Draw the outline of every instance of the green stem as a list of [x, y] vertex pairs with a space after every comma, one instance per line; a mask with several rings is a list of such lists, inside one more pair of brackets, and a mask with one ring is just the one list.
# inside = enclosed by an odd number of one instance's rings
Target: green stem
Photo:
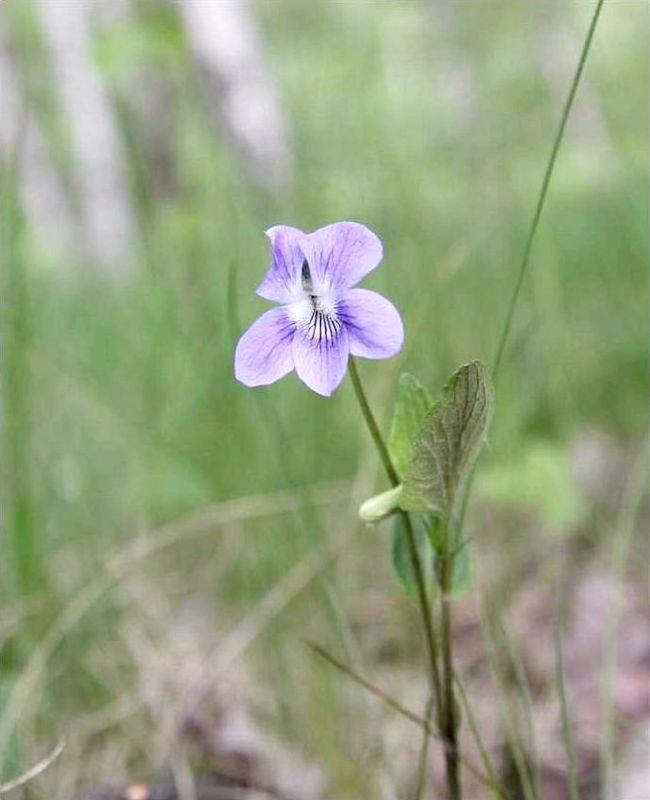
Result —
[[456, 710], [454, 692], [453, 653], [451, 597], [453, 566], [454, 559], [451, 546], [450, 525], [445, 522], [443, 534], [443, 548], [440, 581], [441, 597], [441, 637], [443, 672], [443, 699], [442, 732], [448, 745], [445, 751], [446, 774], [450, 800], [461, 800], [460, 769], [457, 735], [458, 721], [456, 717]]
[[395, 487], [400, 484], [400, 480], [378, 426], [368, 402], [364, 391], [356, 365], [355, 358], [349, 357], [349, 372], [358, 402], [370, 433], [379, 453], [383, 465], [391, 485]]
[[549, 160], [547, 164], [540, 192], [533, 216], [531, 226], [526, 241], [517, 279], [510, 301], [504, 325], [499, 342], [493, 364], [492, 377], [495, 382], [511, 327], [515, 309], [524, 279], [528, 268], [532, 246], [554, 168], [557, 156], [584, 67], [604, 0], [598, 0], [585, 40], [578, 63], [563, 110], [559, 126], [553, 144]]
[[[409, 516], [405, 511], [400, 511], [406, 533], [409, 555], [415, 579], [427, 646], [432, 687], [436, 702], [436, 708], [440, 711], [442, 707], [441, 683], [438, 665], [437, 645], [433, 627], [430, 601], [427, 591], [422, 567], [416, 545], [414, 530]], [[358, 402], [370, 433], [377, 448], [389, 481], [394, 486], [398, 486], [400, 482], [398, 474], [393, 464], [389, 453], [366, 397], [355, 362], [354, 358], [350, 357], [349, 362], [349, 372]]]

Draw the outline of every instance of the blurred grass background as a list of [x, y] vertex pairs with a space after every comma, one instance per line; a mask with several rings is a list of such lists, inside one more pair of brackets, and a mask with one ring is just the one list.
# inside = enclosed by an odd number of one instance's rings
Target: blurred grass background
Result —
[[[330, 400], [312, 394], [292, 376], [267, 389], [251, 391], [234, 382], [231, 357], [238, 335], [266, 306], [253, 292], [269, 261], [264, 229], [280, 222], [311, 229], [339, 219], [361, 220], [379, 234], [385, 245], [384, 263], [365, 283], [391, 296], [405, 317], [406, 347], [394, 362], [361, 364], [377, 413], [387, 422], [396, 375], [407, 369], [436, 392], [458, 364], [472, 358], [492, 360], [548, 153], [591, 9], [590, 4], [536, 3], [258, 3], [253, 10], [290, 129], [292, 179], [276, 190], [260, 185], [208, 112], [177, 7], [140, 1], [127, 18], [102, 25], [93, 36], [92, 62], [115, 108], [138, 235], [128, 256], [132, 267], [128, 280], [116, 281], [85, 257], [62, 257], [26, 217], [21, 201], [21, 137], [3, 155], [3, 604], [5, 615], [1, 690], [7, 698], [65, 605], [140, 533], [221, 501], [291, 489], [308, 504], [310, 487], [339, 482], [372, 490], [375, 460], [347, 382]], [[550, 190], [497, 390], [496, 417], [478, 483], [478, 500], [499, 509], [498, 523], [474, 525], [482, 549], [496, 546], [515, 574], [525, 548], [548, 554], [552, 545], [521, 528], [522, 510], [554, 532], [576, 537], [596, 554], [612, 529], [613, 511], [597, 512], [571, 483], [571, 447], [584, 432], [599, 430], [629, 460], [637, 451], [647, 426], [647, 8], [644, 3], [606, 3]], [[275, 723], [326, 767], [337, 797], [367, 791], [372, 778], [357, 774], [341, 746], [347, 687], [300, 649], [305, 636], [339, 643], [364, 589], [409, 609], [391, 572], [386, 534], [361, 530], [354, 535], [353, 547], [265, 631], [258, 682], [273, 696]], [[214, 631], [244, 615], [310, 549], [352, 538], [356, 527], [353, 501], [245, 521], [132, 566], [142, 584], [157, 583], [162, 620], [198, 600], [218, 609]], [[47, 742], [66, 732], [71, 720], [114, 703], [137, 671], [120, 636], [125, 616], [153, 613], [145, 597], [139, 611], [110, 588], [54, 649], [5, 757], [7, 775], [19, 770]], [[74, 155], [33, 4], [10, 3], [3, 9], [2, 30], [24, 78], [26, 114], [39, 120], [54, 162], [64, 175]], [[134, 106], [124, 101], [131, 81], [143, 73], [166, 86], [167, 163], [161, 166], [140, 135]], [[402, 653], [420, 645], [416, 633], [394, 631], [394, 645]], [[130, 762], [145, 768], [152, 756], [136, 735]], [[170, 187], [158, 189], [163, 171], [171, 172]], [[554, 49], [560, 30], [567, 52]]]

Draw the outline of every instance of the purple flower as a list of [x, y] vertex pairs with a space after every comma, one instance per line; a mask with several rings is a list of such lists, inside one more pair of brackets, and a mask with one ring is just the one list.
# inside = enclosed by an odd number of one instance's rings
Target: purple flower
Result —
[[275, 226], [266, 232], [271, 242], [273, 262], [256, 292], [263, 298], [283, 304], [264, 313], [241, 337], [235, 351], [235, 375], [238, 380], [248, 386], [268, 385], [295, 369], [300, 379], [315, 392], [328, 396], [338, 387], [346, 371], [349, 354], [374, 359], [387, 358], [397, 353], [403, 344], [403, 327], [400, 315], [391, 302], [376, 292], [355, 287], [382, 259], [382, 246], [378, 237], [362, 224], [340, 221], [307, 234], [290, 226]]

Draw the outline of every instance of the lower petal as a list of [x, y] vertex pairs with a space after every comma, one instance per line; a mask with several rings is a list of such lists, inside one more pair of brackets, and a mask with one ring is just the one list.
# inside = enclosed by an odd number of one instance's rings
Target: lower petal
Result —
[[341, 382], [346, 372], [349, 352], [349, 346], [347, 332], [344, 326], [340, 325], [334, 336], [330, 338], [311, 337], [309, 331], [305, 326], [298, 329], [293, 340], [293, 355], [296, 371], [301, 380], [316, 393], [326, 396], [331, 395]]
[[347, 292], [337, 306], [337, 316], [347, 328], [351, 355], [374, 359], [388, 358], [396, 354], [402, 347], [404, 336], [403, 324], [399, 313], [393, 304], [379, 293], [364, 289], [352, 289]]
[[284, 308], [280, 307], [265, 312], [240, 338], [235, 351], [235, 378], [247, 386], [267, 385], [276, 381], [291, 371], [294, 367], [292, 343], [296, 328], [295, 322], [289, 318]]

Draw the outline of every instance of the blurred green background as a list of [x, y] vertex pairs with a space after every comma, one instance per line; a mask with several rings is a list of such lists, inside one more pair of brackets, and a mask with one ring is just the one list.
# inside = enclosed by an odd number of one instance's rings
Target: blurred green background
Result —
[[[106, 101], [129, 206], [129, 242], [103, 263], [88, 247], [65, 249], [34, 222], [27, 194], [34, 125], [82, 234], [85, 213], [73, 124], [61, 99], [66, 73], [53, 68], [53, 40], [42, 4], [6, 3], [1, 10], [2, 45], [21, 87], [11, 133], [3, 139], [3, 609], [2, 696], [9, 701], [45, 641], [46, 661], [4, 743], [6, 777], [22, 769], [64, 732], [73, 744], [42, 786], [75, 787], [89, 781], [79, 759], [109, 748], [112, 739], [131, 742], [122, 757], [88, 762], [98, 777], [125, 763], [137, 773], [155, 768], [146, 721], [111, 724], [75, 748], [75, 720], [112, 705], [137, 683], [138, 669], [123, 629], [142, 624], [155, 642], [164, 641], [164, 623], [200, 599], [214, 644], [309, 551], [349, 539], [352, 546], [270, 623], [250, 652], [256, 683], [273, 696], [272, 724], [324, 765], [333, 796], [368, 796], [372, 782], [343, 757], [348, 686], [302, 650], [301, 639], [368, 642], [355, 610], [367, 591], [397, 608], [388, 619], [411, 619], [409, 602], [391, 571], [387, 533], [357, 529], [354, 505], [360, 492], [384, 487], [348, 381], [328, 400], [312, 394], [293, 375], [266, 389], [250, 390], [236, 383], [231, 365], [237, 336], [268, 305], [253, 293], [270, 259], [264, 229], [282, 222], [309, 230], [339, 219], [361, 220], [384, 240], [385, 260], [364, 284], [393, 298], [405, 319], [406, 345], [396, 360], [360, 364], [374, 407], [386, 427], [398, 373], [407, 370], [436, 392], [459, 363], [475, 358], [492, 361], [559, 116], [593, 7], [588, 3], [258, 3], [247, 9], [251, 50], [283, 121], [268, 137], [280, 143], [277, 156], [262, 132], [259, 157], [238, 140], [237, 103], [220, 109], [218, 97], [254, 98], [236, 85], [254, 79], [241, 64], [211, 79], [184, 6], [139, 1], [89, 23], [86, 58]], [[559, 533], [594, 558], [611, 530], [622, 485], [595, 500], [574, 483], [576, 444], [593, 434], [627, 464], [637, 453], [647, 427], [647, 136], [648, 12], [645, 3], [606, 3], [557, 163], [496, 391], [496, 417], [476, 484], [476, 507], [472, 535], [504, 562], [485, 579], [516, 575], [527, 555], [549, 553]], [[75, 599], [141, 534], [219, 502], [293, 489], [301, 510], [241, 519], [135, 561], [47, 651], [47, 635]], [[416, 623], [393, 630], [388, 643], [408, 662], [419, 661]], [[314, 508], [309, 497], [334, 485], [342, 499]], [[145, 588], [139, 601], [123, 590], [125, 581]], [[158, 628], [150, 620], [159, 602]]]

